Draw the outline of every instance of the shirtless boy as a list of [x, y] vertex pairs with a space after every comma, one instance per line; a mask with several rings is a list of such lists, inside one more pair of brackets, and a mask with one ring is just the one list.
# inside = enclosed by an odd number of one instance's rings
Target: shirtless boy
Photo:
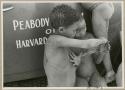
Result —
[[[82, 6], [82, 7], [87, 9], [88, 11], [92, 12], [92, 23], [94, 35], [97, 38], [104, 38], [108, 40], [108, 35], [109, 21], [111, 18], [114, 12], [114, 7], [112, 3], [104, 3], [106, 2], [97, 3], [91, 2], [93, 3], [81, 3], [80, 6]], [[95, 59], [97, 64], [101, 63], [103, 61], [104, 66], [106, 71], [105, 78], [106, 82], [108, 83], [114, 80], [115, 78], [115, 73], [112, 67], [111, 58], [110, 60], [110, 55], [109, 51], [106, 53], [99, 53], [96, 55], [97, 54], [93, 55], [97, 57]], [[69, 6], [70, 6], [75, 9], [80, 11], [81, 10], [78, 10], [83, 8], [79, 8], [79, 4], [75, 3], [64, 3]], [[55, 3], [54, 7], [55, 6], [59, 5], [62, 3]]]
[[[93, 58], [93, 54], [100, 52], [104, 52], [105, 53], [109, 50], [105, 49], [108, 47], [105, 47], [105, 44], [103, 48], [100, 47], [100, 46], [92, 48], [87, 49], [75, 48], [70, 48], [71, 52], [70, 50], [69, 55], [71, 59], [70, 61], [76, 66], [77, 66], [76, 75], [76, 77], [75, 86], [80, 87], [90, 87], [88, 86], [95, 87], [106, 87], [107, 85], [107, 84], [104, 78], [102, 78], [96, 68], [95, 63], [97, 62], [94, 62]], [[84, 20], [84, 18], [82, 18], [83, 22], [81, 24], [83, 28], [77, 28], [77, 32], [74, 38], [82, 40], [85, 40], [94, 38], [95, 37], [91, 34], [86, 32], [86, 24]], [[83, 16], [83, 13], [82, 14]]]
[[61, 5], [56, 7], [55, 7], [52, 11], [50, 15], [50, 19], [52, 27], [55, 28], [56, 32], [55, 35], [51, 35], [48, 39], [45, 46], [45, 57], [44, 62], [45, 74], [46, 72], [48, 82], [48, 86], [52, 86], [56, 87], [60, 86], [62, 87], [71, 86], [69, 87], [74, 86], [75, 82], [75, 77], [76, 79], [75, 72], [76, 74], [76, 69], [70, 61], [69, 52], [69, 48], [71, 47], [80, 48], [84, 48], [89, 49], [87, 48], [95, 47], [99, 45], [107, 42], [107, 40], [103, 39], [92, 39], [84, 40], [72, 39], [74, 38], [76, 34], [78, 29], [80, 28], [84, 28], [85, 24], [83, 19], [81, 19], [81, 16], [77, 11], [66, 5]]

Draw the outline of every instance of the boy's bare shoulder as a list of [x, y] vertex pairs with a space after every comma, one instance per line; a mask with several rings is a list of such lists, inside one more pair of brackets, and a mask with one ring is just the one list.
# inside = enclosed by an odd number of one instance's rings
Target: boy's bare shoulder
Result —
[[58, 35], [50, 35], [47, 40], [47, 44], [51, 44], [55, 42], [56, 40], [57, 37], [58, 39]]
[[67, 39], [67, 38], [63, 36], [59, 35], [50, 35], [47, 41], [47, 43], [57, 47], [61, 45], [63, 43], [61, 42]]
[[63, 38], [66, 38], [64, 36], [58, 35], [50, 35], [48, 39], [48, 41], [57, 41]]
[[57, 47], [57, 38], [61, 36], [57, 35], [50, 35], [47, 40], [46, 44], [44, 45], [48, 48], [52, 48]]

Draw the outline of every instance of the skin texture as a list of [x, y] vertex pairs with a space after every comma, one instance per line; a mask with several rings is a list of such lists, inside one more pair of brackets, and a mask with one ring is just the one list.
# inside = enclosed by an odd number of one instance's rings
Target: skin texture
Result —
[[[99, 38], [104, 38], [108, 39], [108, 33], [109, 21], [113, 14], [114, 10], [112, 6], [110, 5], [112, 4], [101, 4], [95, 8], [92, 15], [93, 30], [94, 32], [96, 37]], [[106, 74], [106, 78], [107, 82], [110, 82], [111, 77], [114, 76], [113, 74], [109, 76], [108, 75], [109, 71], [110, 72], [114, 73], [112, 66], [109, 51], [108, 53], [104, 54], [106, 55], [100, 54], [100, 57], [103, 57], [98, 59], [103, 59], [103, 62], [107, 73]]]
[[[44, 62], [44, 66], [48, 81], [48, 86], [52, 86], [57, 87], [61, 86], [63, 87], [70, 86], [70, 87], [75, 85], [76, 76], [75, 75], [76, 71], [76, 67], [74, 67], [72, 63], [70, 61], [68, 48], [70, 47], [81, 48], [88, 48], [95, 47], [103, 43], [106, 43], [107, 41], [108, 40], [98, 39], [90, 39], [86, 40], [70, 39], [73, 38], [75, 36], [76, 32], [77, 29], [78, 31], [78, 28], [85, 28], [83, 27], [85, 23], [83, 23], [85, 21], [81, 20], [77, 22], [76, 22], [72, 25], [67, 28], [64, 28], [63, 31], [61, 31], [59, 35], [53, 35], [48, 38], [45, 48], [45, 55]], [[82, 21], [83, 24], [81, 24]], [[64, 36], [61, 36], [62, 35]]]
[[[82, 5], [82, 6], [92, 12], [92, 23], [94, 35], [97, 37], [95, 38], [103, 38], [108, 39], [108, 33], [109, 21], [111, 18], [114, 12], [114, 9], [113, 4], [109, 3], [84, 3], [80, 5]], [[105, 77], [107, 81], [108, 82], [112, 81], [112, 76], [113, 78], [115, 74], [113, 69], [112, 66], [112, 65], [109, 52], [105, 53], [107, 54], [101, 53], [98, 55], [97, 54], [97, 59], [96, 61], [98, 64], [102, 62], [103, 61], [104, 66], [106, 70], [106, 74]], [[75, 4], [66, 4], [72, 7], [73, 8], [78, 10], [79, 9], [78, 5], [74, 3]], [[113, 72], [112, 73], [112, 74], [109, 73]], [[59, 4], [54, 4], [57, 5]]]
[[[97, 39], [98, 38], [104, 38], [108, 39], [108, 33], [109, 21], [111, 18], [114, 12], [114, 8], [112, 4], [110, 3], [105, 3], [101, 4], [103, 3], [99, 4], [101, 3], [95, 5], [94, 3], [92, 6], [91, 2], [90, 4], [83, 4], [83, 7], [87, 9], [91, 11], [92, 9], [92, 21], [93, 31]], [[97, 61], [98, 62], [104, 61], [103, 62], [104, 66], [106, 70], [106, 75], [105, 77], [107, 81], [108, 82], [112, 81], [112, 77], [114, 77], [114, 73], [111, 62], [110, 57], [110, 55], [108, 51], [106, 54], [100, 53], [98, 58]], [[109, 73], [111, 73], [112, 71], [112, 74], [109, 75]], [[90, 9], [90, 7], [92, 7], [91, 10]]]
[[[104, 78], [101, 77], [96, 68], [95, 63], [93, 59], [92, 54], [84, 56], [83, 57], [82, 55], [84, 55], [84, 49], [80, 50], [82, 49], [75, 48], [71, 48], [72, 51], [77, 55], [79, 55], [80, 52], [83, 52], [80, 59], [81, 59], [81, 61], [78, 66], [76, 72], [76, 79], [75, 86], [78, 87], [86, 87], [90, 86], [95, 87], [106, 87], [107, 85], [104, 79]], [[84, 40], [92, 38], [94, 38], [90, 33], [86, 33], [86, 35], [85, 33], [83, 37], [83, 34], [80, 38], [80, 39], [84, 39]], [[79, 62], [79, 59], [75, 60]]]

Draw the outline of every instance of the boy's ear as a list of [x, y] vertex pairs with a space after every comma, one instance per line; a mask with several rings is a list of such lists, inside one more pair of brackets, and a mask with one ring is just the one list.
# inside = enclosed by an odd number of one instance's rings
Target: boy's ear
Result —
[[60, 33], [64, 32], [64, 27], [59, 27], [59, 31]]

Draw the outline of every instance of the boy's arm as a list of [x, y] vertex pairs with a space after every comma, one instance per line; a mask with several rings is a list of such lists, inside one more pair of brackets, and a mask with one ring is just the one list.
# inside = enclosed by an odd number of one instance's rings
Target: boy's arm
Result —
[[95, 47], [103, 43], [106, 43], [108, 41], [105, 39], [93, 39], [83, 40], [73, 39], [58, 35], [52, 35], [54, 36], [50, 36], [49, 40], [57, 46], [60, 47], [70, 47], [83, 48], [90, 48]]

